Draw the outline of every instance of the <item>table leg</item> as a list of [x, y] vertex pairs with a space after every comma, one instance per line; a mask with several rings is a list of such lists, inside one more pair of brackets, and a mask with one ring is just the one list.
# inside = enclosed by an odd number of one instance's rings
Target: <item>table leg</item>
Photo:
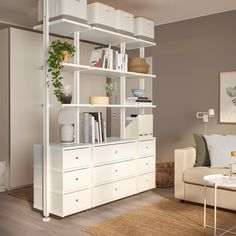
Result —
[[204, 228], [206, 228], [206, 183], [204, 186]]
[[216, 232], [217, 222], [217, 184], [215, 184], [214, 189], [215, 195], [214, 210], [214, 236], [216, 236]]

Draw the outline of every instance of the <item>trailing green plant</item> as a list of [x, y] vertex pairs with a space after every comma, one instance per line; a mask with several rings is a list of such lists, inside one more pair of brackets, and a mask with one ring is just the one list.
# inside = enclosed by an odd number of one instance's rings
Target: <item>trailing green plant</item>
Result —
[[59, 40], [57, 40], [52, 42], [49, 48], [49, 57], [47, 62], [49, 67], [48, 72], [51, 74], [52, 84], [54, 87], [54, 93], [58, 100], [62, 103], [63, 103], [63, 90], [62, 92], [63, 86], [62, 81], [63, 77], [61, 76], [61, 72], [63, 68], [62, 62], [64, 59], [66, 51], [71, 57], [73, 57], [76, 51], [76, 50], [75, 46], [67, 42], [62, 42]]
[[107, 96], [112, 96], [117, 90], [117, 86], [116, 82], [109, 82], [111, 83], [106, 83], [105, 87], [106, 93], [109, 95]]

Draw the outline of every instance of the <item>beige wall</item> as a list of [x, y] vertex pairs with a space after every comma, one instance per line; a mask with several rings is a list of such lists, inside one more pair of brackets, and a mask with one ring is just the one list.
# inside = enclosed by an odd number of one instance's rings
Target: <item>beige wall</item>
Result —
[[197, 111], [206, 111], [210, 108], [215, 108], [216, 117], [210, 120], [208, 124], [208, 133], [213, 133], [236, 134], [236, 124], [219, 124], [219, 72], [236, 70], [236, 11], [231, 12], [225, 13], [183, 21], [166, 25], [156, 26], [156, 39], [158, 46], [154, 49], [149, 49], [147, 55], [154, 55], [154, 74], [157, 74], [157, 80], [154, 80], [153, 92], [154, 102], [159, 106], [154, 112], [155, 116], [154, 123], [154, 133], [157, 138], [157, 156], [158, 160], [165, 159], [173, 159], [175, 148], [190, 146], [194, 144], [192, 136], [193, 132], [204, 133], [204, 127], [202, 121], [197, 119], [195, 115]]

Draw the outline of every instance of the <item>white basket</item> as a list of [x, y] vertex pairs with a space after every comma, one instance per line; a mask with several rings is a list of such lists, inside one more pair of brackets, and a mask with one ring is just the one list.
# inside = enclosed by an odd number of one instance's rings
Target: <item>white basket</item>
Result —
[[[83, 23], [87, 23], [87, 0], [49, 0], [49, 18], [52, 20], [63, 18], [76, 21]], [[43, 18], [43, 0], [38, 0], [38, 21], [41, 22]]]
[[88, 24], [95, 26], [96, 26], [111, 30], [114, 30], [115, 26], [115, 10], [114, 8], [98, 2], [93, 3], [89, 4], [88, 3], [87, 10]]
[[4, 161], [0, 161], [0, 192], [6, 191], [5, 190], [5, 180], [6, 166], [6, 162]]
[[134, 35], [139, 38], [146, 40], [149, 40], [153, 41], [154, 37], [154, 22], [145, 18], [141, 17], [136, 17], [134, 20]]
[[132, 35], [133, 37], [134, 31], [134, 15], [131, 14], [127, 12], [117, 9], [116, 11], [115, 9], [116, 17], [116, 23], [115, 27], [117, 31], [118, 32]]

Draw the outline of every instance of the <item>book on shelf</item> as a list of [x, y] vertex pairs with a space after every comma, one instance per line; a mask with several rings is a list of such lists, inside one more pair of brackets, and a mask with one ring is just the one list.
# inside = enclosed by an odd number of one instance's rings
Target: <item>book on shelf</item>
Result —
[[111, 48], [110, 44], [108, 47], [99, 47], [94, 49], [91, 53], [90, 62], [91, 66], [96, 67], [107, 69], [123, 71], [127, 71], [128, 69], [128, 55], [119, 53], [118, 50]]
[[106, 135], [107, 137], [106, 131], [105, 122], [102, 117], [102, 112], [83, 112], [82, 115], [82, 122], [81, 129], [83, 130], [82, 135], [82, 141], [86, 143], [91, 143], [102, 142], [106, 141]]
[[152, 104], [152, 100], [147, 97], [127, 97], [126, 100], [126, 104], [130, 104], [134, 105], [139, 104], [137, 105], [145, 104], [143, 105], [147, 104], [145, 105], [150, 104], [148, 105]]

